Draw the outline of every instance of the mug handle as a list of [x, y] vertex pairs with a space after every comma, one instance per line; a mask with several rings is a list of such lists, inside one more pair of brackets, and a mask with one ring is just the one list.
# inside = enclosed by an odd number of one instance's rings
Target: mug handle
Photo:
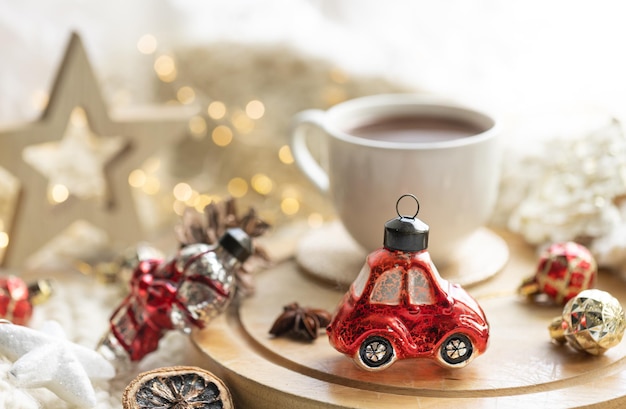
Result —
[[291, 148], [294, 159], [297, 165], [313, 184], [321, 191], [326, 193], [329, 189], [329, 180], [328, 175], [312, 155], [306, 144], [307, 133], [303, 125], [313, 125], [324, 130], [324, 121], [325, 111], [317, 109], [312, 109], [299, 112], [294, 118], [291, 133]]

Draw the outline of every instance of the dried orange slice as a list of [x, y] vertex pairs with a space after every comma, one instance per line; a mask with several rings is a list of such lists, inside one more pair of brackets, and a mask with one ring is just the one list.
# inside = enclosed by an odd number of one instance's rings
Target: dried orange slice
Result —
[[152, 408], [171, 409], [234, 409], [230, 393], [224, 383], [212, 373], [201, 368], [188, 366], [174, 366], [161, 368], [141, 373], [125, 388], [122, 401], [124, 409], [148, 409]]

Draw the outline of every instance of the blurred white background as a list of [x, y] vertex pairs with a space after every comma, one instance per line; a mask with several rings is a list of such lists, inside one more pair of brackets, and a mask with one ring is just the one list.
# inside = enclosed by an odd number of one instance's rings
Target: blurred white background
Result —
[[503, 2], [492, 0], [457, 1], [393, 0], [384, 2], [369, 0], [148, 0], [129, 2], [118, 0], [106, 1], [66, 0], [59, 1], [23, 0], [19, 2], [0, 2], [0, 121], [12, 121], [33, 117], [38, 111], [33, 101], [37, 93], [48, 89], [71, 31], [76, 30], [82, 35], [96, 71], [112, 96], [117, 89], [129, 89], [135, 101], [150, 101], [144, 74], [152, 62], [137, 52], [136, 43], [146, 32], [154, 35], [161, 50], [226, 40], [291, 44], [306, 53], [323, 56], [352, 72], [375, 73], [420, 89], [484, 105], [507, 115], [521, 116], [589, 108], [618, 112], [624, 110], [626, 60], [622, 43], [626, 37], [625, 4], [617, 0], [592, 2], [556, 0], [550, 1]]

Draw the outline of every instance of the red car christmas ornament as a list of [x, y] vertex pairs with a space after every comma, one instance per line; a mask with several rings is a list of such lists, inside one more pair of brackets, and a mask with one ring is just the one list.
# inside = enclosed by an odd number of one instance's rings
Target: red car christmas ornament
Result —
[[[486, 350], [489, 336], [489, 326], [484, 313], [476, 301], [459, 285], [450, 283], [440, 276], [427, 251], [429, 227], [416, 217], [419, 210], [419, 203], [414, 195], [402, 195], [396, 204], [398, 217], [385, 223], [384, 246], [368, 255], [366, 262], [340, 303], [327, 329], [330, 344], [338, 351], [352, 358], [359, 367], [372, 371], [385, 369], [399, 359], [416, 358], [427, 358], [435, 360], [441, 367], [452, 368], [463, 367]], [[412, 197], [417, 202], [417, 212], [412, 216], [401, 216], [397, 205], [405, 197]]]

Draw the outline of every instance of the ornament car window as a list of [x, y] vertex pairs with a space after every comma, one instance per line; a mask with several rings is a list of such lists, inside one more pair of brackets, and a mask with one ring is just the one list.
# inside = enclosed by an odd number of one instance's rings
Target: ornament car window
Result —
[[368, 280], [370, 273], [369, 266], [364, 265], [361, 270], [354, 282], [352, 288], [354, 296], [359, 297], [361, 296], [364, 290]]
[[370, 297], [370, 301], [374, 303], [390, 305], [398, 305], [400, 302], [400, 292], [402, 285], [402, 272], [398, 269], [393, 269], [383, 273], [376, 283]]
[[420, 305], [435, 304], [435, 299], [432, 287], [423, 270], [417, 268], [409, 269], [408, 282], [408, 287], [409, 301], [411, 304]]

